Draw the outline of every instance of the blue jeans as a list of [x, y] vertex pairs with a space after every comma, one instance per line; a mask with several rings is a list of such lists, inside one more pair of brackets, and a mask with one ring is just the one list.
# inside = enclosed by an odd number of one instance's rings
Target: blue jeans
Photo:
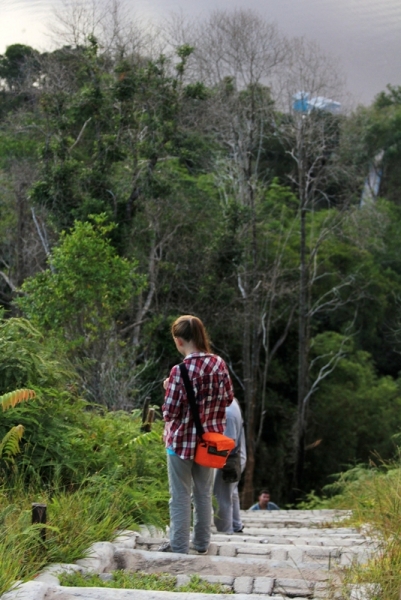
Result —
[[170, 495], [169, 507], [170, 513], [170, 544], [173, 552], [180, 553], [188, 553], [189, 549], [191, 518], [191, 498], [194, 505], [193, 530], [193, 545], [196, 550], [203, 551], [209, 547], [211, 533], [213, 469], [201, 466], [191, 460], [183, 460], [178, 455], [167, 453], [167, 461]]

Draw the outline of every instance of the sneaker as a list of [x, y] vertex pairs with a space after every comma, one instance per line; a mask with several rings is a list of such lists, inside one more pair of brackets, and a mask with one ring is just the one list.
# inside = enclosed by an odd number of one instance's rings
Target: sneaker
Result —
[[165, 542], [159, 546], [157, 551], [162, 552], [173, 552], [171, 547], [170, 542]]
[[244, 529], [244, 525], [241, 529], [233, 531], [235, 532], [233, 533], [243, 533]]
[[195, 547], [191, 541], [190, 546], [190, 548], [189, 553], [192, 554], [200, 555], [204, 555], [208, 554], [209, 546], [205, 549], [204, 550], [200, 550]]

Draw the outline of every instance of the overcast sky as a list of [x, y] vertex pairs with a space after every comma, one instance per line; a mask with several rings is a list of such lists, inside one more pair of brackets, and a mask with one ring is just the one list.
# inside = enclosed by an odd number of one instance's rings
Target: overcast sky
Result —
[[[229, 10], [236, 7], [247, 8], [257, 12], [266, 20], [276, 23], [281, 31], [288, 36], [304, 36], [319, 43], [323, 51], [339, 57], [347, 78], [347, 87], [357, 102], [369, 104], [377, 93], [385, 88], [386, 84], [401, 85], [401, 0], [209, 0], [127, 0], [127, 4], [139, 15], [143, 15], [154, 21], [168, 17], [170, 13], [180, 11], [192, 17], [206, 16], [215, 9]], [[0, 0], [0, 53], [4, 52], [7, 45], [14, 43], [25, 43], [42, 50], [48, 45], [44, 32], [52, 13], [52, 6], [62, 5], [62, 0]]]

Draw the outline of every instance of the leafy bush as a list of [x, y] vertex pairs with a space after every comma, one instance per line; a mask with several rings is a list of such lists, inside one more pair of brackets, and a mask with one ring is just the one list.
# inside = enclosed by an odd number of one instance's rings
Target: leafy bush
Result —
[[9, 485], [14, 477], [24, 478], [26, 484], [45, 485], [50, 489], [55, 486], [71, 489], [77, 488], [90, 477], [101, 477], [131, 481], [135, 477], [137, 486], [140, 477], [151, 481], [161, 481], [165, 470], [165, 458], [161, 437], [161, 422], [156, 423], [153, 432], [145, 435], [140, 434], [141, 420], [140, 413], [108, 412], [83, 400], [77, 393], [76, 376], [73, 369], [55, 355], [51, 340], [47, 339], [25, 319], [11, 319], [0, 322], [0, 350], [2, 354], [0, 373], [3, 387], [0, 392], [5, 393], [20, 387], [29, 387], [36, 390], [36, 398], [0, 415], [0, 441], [11, 428], [21, 425], [24, 429], [21, 452], [12, 470], [5, 465], [0, 466], [0, 484]]
[[13, 390], [26, 387], [39, 388], [59, 388], [68, 384], [74, 376], [73, 370], [54, 346], [51, 337], [47, 337], [42, 333], [27, 320], [22, 318], [11, 318], [6, 320], [3, 316], [0, 320], [0, 352], [2, 359], [0, 363], [0, 395]]
[[[68, 392], [58, 392], [54, 390], [47, 392], [24, 406], [18, 407], [11, 414], [2, 416], [6, 430], [10, 429], [17, 421], [25, 428], [23, 448], [15, 463], [20, 473], [24, 475], [27, 481], [50, 487], [55, 484], [72, 489], [80, 485], [89, 477], [110, 477], [130, 480], [134, 477], [160, 478], [160, 470], [164, 470], [164, 449], [162, 443], [161, 422], [155, 423], [153, 433], [141, 434], [140, 429], [142, 423], [139, 414], [132, 415], [122, 412], [105, 412], [89, 405], [84, 400], [72, 397]], [[153, 443], [152, 447], [143, 443], [146, 438]]]

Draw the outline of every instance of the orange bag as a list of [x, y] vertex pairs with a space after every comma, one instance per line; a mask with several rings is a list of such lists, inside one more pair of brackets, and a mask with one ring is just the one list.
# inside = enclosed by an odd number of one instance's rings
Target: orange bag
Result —
[[221, 469], [226, 463], [229, 453], [235, 446], [235, 441], [231, 438], [219, 433], [211, 432], [204, 432], [203, 426], [200, 420], [199, 413], [196, 402], [193, 388], [189, 378], [185, 363], [181, 363], [179, 366], [187, 394], [188, 399], [192, 412], [199, 441], [196, 447], [194, 461], [198, 464], [205, 467]]
[[197, 444], [194, 460], [196, 463], [206, 467], [221, 469], [226, 463], [229, 453], [235, 446], [235, 441], [231, 438], [219, 433], [207, 432], [202, 435], [201, 441]]

